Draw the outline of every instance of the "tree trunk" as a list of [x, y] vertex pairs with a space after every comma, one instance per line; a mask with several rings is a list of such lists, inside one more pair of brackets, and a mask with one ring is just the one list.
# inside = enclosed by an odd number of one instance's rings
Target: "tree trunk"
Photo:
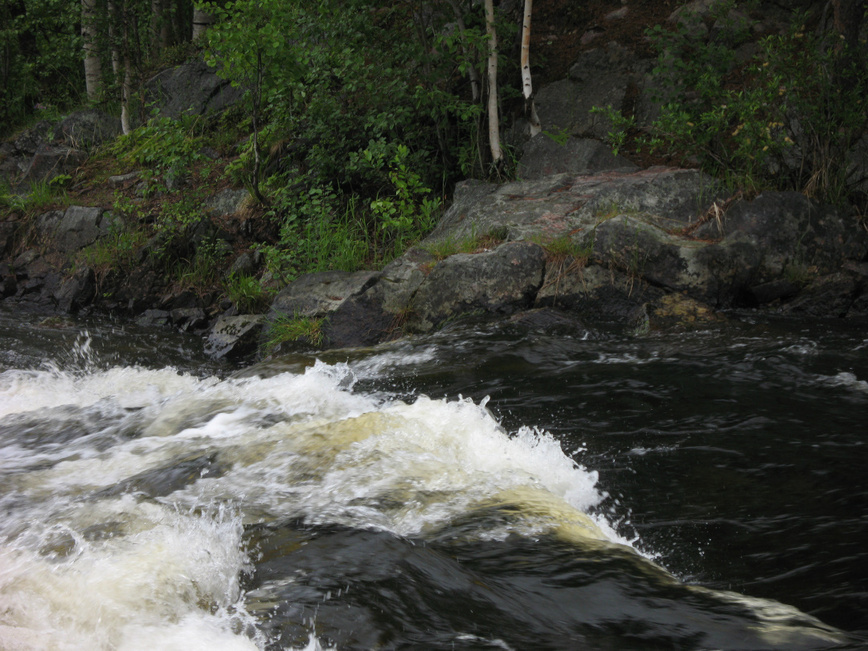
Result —
[[84, 62], [86, 89], [88, 98], [92, 100], [97, 99], [102, 90], [102, 71], [97, 44], [96, 13], [96, 0], [81, 0], [82, 13], [81, 26], [81, 32], [83, 39]]
[[466, 26], [464, 20], [463, 14], [457, 0], [447, 0], [451, 7], [456, 18], [461, 44], [462, 52], [468, 63], [468, 76], [471, 84], [472, 96], [473, 101], [476, 102], [480, 100], [480, 88], [481, 86], [479, 74], [475, 65], [475, 54], [468, 51], [465, 38]]
[[500, 141], [498, 103], [497, 76], [498, 61], [497, 50], [497, 37], [496, 33], [493, 0], [485, 0], [486, 29], [488, 36], [488, 63], [487, 67], [488, 77], [488, 121], [489, 143], [493, 163], [497, 168], [501, 165], [503, 158], [502, 150]]
[[531, 29], [532, 5], [532, 0], [525, 0], [524, 9], [524, 15], [522, 29], [521, 64], [523, 87], [523, 93], [525, 100], [525, 109], [529, 117], [530, 134], [531, 138], [541, 132], [541, 127], [535, 107], [533, 96], [532, 80], [529, 62], [529, 56]]
[[119, 23], [119, 19], [116, 6], [113, 0], [109, 0], [107, 4], [107, 8], [109, 16], [108, 29], [109, 42], [111, 51], [111, 55], [112, 71], [115, 85], [121, 86], [121, 52], [117, 34], [116, 27]]
[[198, 38], [213, 24], [214, 20], [213, 16], [209, 13], [195, 6], [193, 13], [192, 40], [196, 40]]

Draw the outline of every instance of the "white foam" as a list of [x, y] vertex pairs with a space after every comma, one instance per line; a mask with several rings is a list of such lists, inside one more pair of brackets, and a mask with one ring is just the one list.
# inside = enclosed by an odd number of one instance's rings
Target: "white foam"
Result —
[[[585, 515], [601, 501], [596, 474], [575, 464], [551, 435], [528, 427], [508, 434], [482, 404], [464, 399], [446, 401], [421, 397], [411, 404], [352, 392], [357, 373], [347, 364], [316, 364], [302, 374], [284, 373], [267, 378], [200, 379], [168, 369], [157, 371], [135, 368], [67, 373], [55, 370], [0, 374], [0, 415], [28, 414], [34, 417], [63, 405], [87, 415], [87, 427], [106, 428], [100, 446], [89, 435], [30, 450], [14, 441], [0, 449], [2, 509], [9, 514], [0, 527], [6, 541], [0, 549], [0, 648], [43, 649], [246, 649], [264, 646], [254, 620], [244, 609], [240, 578], [249, 565], [241, 543], [242, 523], [301, 516], [310, 522], [382, 529], [407, 537], [433, 535], [478, 509], [500, 508], [509, 522], [500, 529], [479, 529], [478, 539], [509, 533], [533, 536], [549, 531], [566, 537], [621, 541], [604, 522]], [[171, 468], [181, 460], [213, 457], [221, 470], [212, 476], [190, 477], [184, 487], [151, 500], [107, 492], [126, 481]], [[320, 648], [312, 637], [308, 649]]]

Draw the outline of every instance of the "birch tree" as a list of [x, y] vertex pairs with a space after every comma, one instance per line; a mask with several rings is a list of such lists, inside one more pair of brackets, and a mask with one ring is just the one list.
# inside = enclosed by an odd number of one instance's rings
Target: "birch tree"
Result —
[[490, 150], [493, 164], [498, 168], [502, 164], [503, 156], [500, 139], [500, 133], [498, 105], [497, 74], [498, 65], [497, 40], [493, 0], [485, 0], [486, 31], [488, 38], [488, 59], [487, 66], [488, 88], [488, 129]]
[[97, 40], [98, 36], [96, 8], [96, 0], [81, 0], [81, 34], [83, 39], [85, 82], [88, 99], [93, 100], [97, 98], [102, 90], [102, 71]]
[[521, 61], [522, 83], [522, 88], [525, 101], [525, 110], [529, 117], [530, 129], [530, 134], [532, 137], [541, 132], [541, 125], [535, 107], [529, 59], [531, 29], [532, 7], [532, 0], [525, 0], [522, 27]]

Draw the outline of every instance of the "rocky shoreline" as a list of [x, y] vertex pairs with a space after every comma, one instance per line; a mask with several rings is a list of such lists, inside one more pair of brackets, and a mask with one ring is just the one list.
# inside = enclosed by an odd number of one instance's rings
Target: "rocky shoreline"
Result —
[[[428, 333], [463, 318], [504, 319], [568, 329], [604, 322], [639, 332], [654, 328], [691, 327], [719, 319], [721, 309], [752, 308], [799, 317], [868, 318], [868, 237], [837, 210], [792, 192], [768, 192], [751, 199], [727, 192], [721, 184], [695, 170], [655, 168], [549, 175], [535, 180], [498, 184], [468, 181], [459, 185], [452, 204], [433, 234], [380, 271], [322, 272], [301, 277], [277, 293], [267, 314], [238, 314], [236, 308], [191, 294], [165, 297], [152, 304], [133, 294], [152, 272], [144, 264], [121, 283], [127, 289], [112, 294], [114, 311], [125, 312], [142, 323], [168, 326], [203, 334], [211, 355], [240, 359], [254, 356], [272, 322], [283, 317], [321, 320], [321, 340], [302, 340], [295, 345], [337, 348], [372, 345], [404, 335]], [[92, 269], [68, 272], [70, 255], [108, 233], [115, 217], [103, 209], [73, 206], [41, 215], [34, 225], [30, 245], [1, 267], [3, 300], [25, 310], [64, 314], [99, 309], [106, 304]]]
[[[379, 271], [327, 272], [306, 275], [279, 289], [267, 310], [247, 315], [220, 294], [175, 289], [143, 247], [124, 269], [105, 273], [73, 263], [78, 252], [118, 231], [126, 219], [105, 206], [75, 205], [45, 212], [26, 222], [9, 215], [0, 224], [0, 300], [17, 309], [49, 315], [104, 312], [130, 317], [143, 324], [170, 327], [202, 335], [211, 356], [243, 360], [262, 355], [270, 327], [282, 319], [307, 319], [318, 323], [317, 337], [300, 336], [294, 345], [318, 348], [364, 347], [402, 336], [429, 333], [461, 319], [511, 319], [534, 327], [560, 328], [568, 332], [601, 322], [640, 333], [657, 328], [688, 327], [720, 319], [721, 311], [744, 308], [793, 316], [868, 319], [868, 233], [855, 215], [792, 192], [767, 192], [747, 197], [697, 170], [658, 166], [642, 169], [601, 143], [610, 125], [587, 109], [630, 100], [642, 125], [655, 113], [650, 62], [612, 41], [582, 54], [567, 78], [542, 88], [536, 97], [540, 116], [550, 130], [529, 138], [519, 122], [508, 135], [522, 153], [517, 171], [522, 180], [500, 184], [469, 180], [459, 184], [441, 222], [427, 238]], [[118, 136], [118, 120], [89, 108], [55, 123], [41, 123], [0, 146], [0, 176], [19, 191], [62, 174], [74, 174], [89, 150]], [[225, 247], [228, 273], [260, 274], [262, 263], [241, 231], [253, 228], [240, 215], [248, 192], [228, 187], [206, 201], [208, 218], [189, 232], [185, 245], [193, 251], [204, 242]], [[149, 91], [165, 117], [224, 110], [241, 98], [200, 61], [162, 72], [149, 83]], [[138, 169], [107, 179], [110, 186], [125, 189], [138, 182]], [[285, 343], [270, 350], [273, 355], [288, 349]]]

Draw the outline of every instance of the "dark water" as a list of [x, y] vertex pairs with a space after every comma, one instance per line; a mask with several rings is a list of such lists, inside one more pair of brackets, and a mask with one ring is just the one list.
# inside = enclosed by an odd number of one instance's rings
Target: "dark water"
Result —
[[[738, 321], [710, 331], [637, 337], [598, 331], [579, 339], [516, 331], [509, 326], [467, 327], [368, 351], [336, 352], [271, 362], [240, 373], [202, 361], [199, 341], [103, 324], [71, 324], [59, 329], [6, 317], [0, 357], [0, 507], [7, 516], [0, 539], [0, 648], [35, 648], [62, 639], [68, 648], [609, 649], [856, 649], [868, 647], [868, 487], [865, 480], [868, 426], [868, 330], [863, 324]], [[54, 595], [46, 584], [57, 581], [88, 594], [101, 615]]]

